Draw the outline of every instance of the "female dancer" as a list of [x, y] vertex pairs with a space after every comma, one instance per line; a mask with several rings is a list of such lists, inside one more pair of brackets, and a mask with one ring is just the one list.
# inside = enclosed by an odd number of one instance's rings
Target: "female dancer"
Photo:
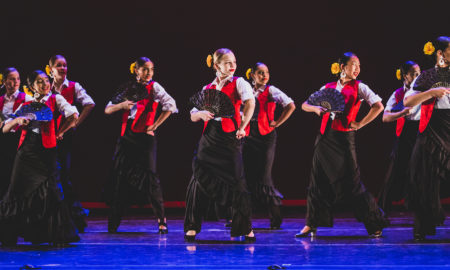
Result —
[[[316, 232], [317, 227], [324, 226], [333, 227], [332, 207], [336, 202], [345, 201], [350, 203], [358, 220], [363, 222], [370, 236], [381, 237], [382, 229], [388, 224], [383, 212], [378, 206], [374, 198], [365, 188], [360, 179], [360, 172], [356, 156], [355, 137], [356, 131], [374, 120], [383, 109], [381, 98], [377, 95], [365, 84], [356, 80], [360, 72], [360, 63], [358, 57], [349, 51], [339, 58], [339, 65], [340, 77], [338, 81], [326, 84], [322, 89], [329, 88], [334, 88], [341, 92], [345, 99], [345, 108], [342, 115], [332, 115], [325, 113], [325, 108], [312, 105], [306, 102], [302, 103], [302, 109], [308, 112], [313, 112], [320, 116], [323, 114], [321, 128], [315, 144], [310, 183], [307, 196], [307, 214], [305, 227], [295, 237], [305, 237]], [[360, 121], [356, 121], [356, 116], [361, 104], [361, 99], [365, 100], [371, 107], [367, 115]]]
[[[279, 191], [275, 189], [272, 177], [272, 167], [274, 159], [277, 135], [276, 129], [287, 120], [295, 109], [294, 101], [279, 89], [273, 86], [268, 84], [270, 76], [268, 68], [264, 63], [256, 63], [255, 67], [249, 70], [254, 85], [253, 92], [255, 97], [258, 101], [259, 106], [257, 115], [254, 114], [248, 127], [250, 128], [249, 135], [245, 140], [243, 148], [243, 155], [245, 175], [253, 201], [261, 204], [268, 208], [270, 220], [270, 229], [279, 229], [282, 222], [280, 210], [281, 200], [283, 197]], [[276, 121], [274, 118], [274, 112], [277, 104], [283, 105], [283, 110], [280, 116]]]
[[[254, 110], [254, 98], [250, 84], [242, 78], [233, 77], [236, 69], [236, 58], [231, 50], [224, 48], [216, 50], [212, 57], [212, 63], [207, 64], [216, 70], [216, 77], [213, 82], [204, 87], [204, 89], [213, 89], [225, 93], [231, 100], [235, 108], [235, 115], [231, 118], [214, 118], [213, 114], [207, 111], [198, 111], [195, 107], [191, 112], [191, 121], [196, 122], [203, 120], [205, 124], [205, 128], [193, 159], [193, 174], [187, 190], [186, 201], [186, 211], [184, 225], [185, 237], [186, 241], [193, 241], [201, 229], [201, 224], [211, 200], [223, 207], [232, 207], [232, 213], [231, 236], [245, 236], [247, 241], [254, 241], [255, 237], [252, 231], [250, 197], [246, 186], [243, 167], [241, 143], [240, 139], [246, 136], [245, 129], [249, 122]], [[241, 122], [240, 109], [242, 101], [244, 105], [244, 112], [243, 119]]]
[[[32, 100], [31, 96], [19, 91], [20, 83], [21, 83], [19, 73], [15, 68], [11, 67], [5, 69], [2, 74], [3, 80], [3, 88], [5, 88], [5, 94], [0, 97], [0, 112], [6, 117], [10, 116], [22, 103]], [[14, 132], [9, 132], [2, 135], [0, 139], [0, 158], [3, 162], [0, 162], [0, 200], [7, 190], [11, 178], [12, 168], [14, 163], [14, 159], [17, 151], [17, 145], [19, 141], [20, 134], [14, 130], [11, 130]]]
[[[61, 55], [55, 55], [50, 58], [48, 68], [46, 68], [49, 76], [53, 78], [52, 89], [53, 93], [60, 94], [72, 105], [77, 104], [81, 105], [82, 109], [74, 128], [77, 128], [86, 118], [94, 107], [95, 103], [85, 90], [79, 83], [67, 80], [67, 60]], [[72, 151], [72, 145], [74, 130], [72, 129], [65, 133], [65, 136], [59, 140], [57, 150], [59, 175], [61, 184], [64, 192], [64, 198], [71, 209], [71, 213], [79, 232], [84, 232], [85, 228], [87, 225], [84, 218], [87, 214], [87, 210], [83, 209], [74, 192], [70, 178], [71, 157]], [[65, 120], [62, 114], [58, 119], [57, 125], [60, 126]]]
[[408, 206], [415, 212], [414, 239], [423, 240], [428, 235], [435, 235], [436, 227], [443, 223], [445, 215], [440, 202], [440, 196], [447, 196], [450, 188], [450, 45], [450, 36], [441, 36], [433, 42], [429, 42], [425, 45], [424, 52], [432, 57], [436, 64], [433, 68], [424, 71], [413, 83], [412, 90], [405, 95], [404, 104], [409, 107], [421, 104], [421, 115], [418, 134], [411, 158], [410, 169], [410, 189]]
[[399, 111], [392, 112], [393, 108], [403, 102], [404, 95], [410, 88], [413, 81], [420, 73], [420, 68], [418, 64], [412, 61], [407, 61], [401, 65], [400, 69], [396, 70], [398, 79], [403, 79], [403, 86], [395, 91], [391, 96], [387, 102], [383, 116], [383, 122], [390, 122], [397, 121], [394, 145], [391, 154], [391, 162], [389, 166], [384, 185], [380, 192], [378, 202], [379, 206], [387, 213], [391, 209], [392, 201], [398, 201], [405, 198], [409, 167], [409, 163], [411, 155], [415, 142], [417, 134], [420, 116], [420, 105], [413, 108], [406, 107]]
[[[56, 176], [56, 152], [57, 138], [62, 137], [64, 133], [74, 125], [78, 116], [76, 108], [72, 106], [60, 95], [51, 94], [49, 80], [46, 74], [39, 69], [30, 74], [27, 81], [29, 87], [34, 93], [33, 102], [45, 103], [53, 112], [54, 118], [48, 122], [29, 121], [20, 117], [6, 123], [2, 130], [7, 133], [18, 126], [28, 126], [23, 128], [19, 144], [19, 149], [15, 158], [10, 185], [6, 194], [0, 204], [0, 240], [3, 245], [16, 245], [18, 235], [22, 236], [25, 241], [29, 241], [35, 244], [40, 243], [65, 244], [79, 240], [76, 229], [73, 223], [68, 207], [62, 199], [63, 195], [58, 187]], [[67, 120], [56, 133], [55, 124], [58, 113], [64, 114]], [[22, 106], [31, 102], [25, 102]]]
[[[134, 203], [144, 204], [151, 203], [159, 225], [159, 233], [164, 234], [168, 232], [164, 210], [162, 192], [159, 179], [156, 173], [156, 137], [154, 131], [173, 113], [177, 112], [175, 100], [168, 94], [160, 84], [152, 80], [154, 72], [154, 64], [148, 57], [140, 57], [131, 65], [131, 71], [135, 76], [135, 80], [146, 88], [148, 95], [145, 99], [135, 102], [127, 100], [117, 104], [109, 103], [105, 109], [105, 114], [111, 114], [118, 111], [123, 111], [123, 118], [121, 136], [118, 141], [114, 155], [112, 176], [105, 187], [105, 199], [111, 209], [108, 221], [108, 232], [113, 233], [117, 232], [124, 210]], [[156, 110], [159, 102], [162, 106], [162, 112], [155, 121]]]

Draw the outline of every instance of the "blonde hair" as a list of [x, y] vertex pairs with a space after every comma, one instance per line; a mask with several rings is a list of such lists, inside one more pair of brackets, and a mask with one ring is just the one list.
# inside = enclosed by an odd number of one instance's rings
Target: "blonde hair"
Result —
[[[220, 48], [214, 52], [213, 57], [212, 55], [213, 64], [217, 64], [220, 63], [220, 62], [224, 55], [229, 54], [231, 54], [230, 53], [234, 55], [234, 54], [230, 49], [226, 48]], [[213, 66], [214, 69], [214, 65]]]

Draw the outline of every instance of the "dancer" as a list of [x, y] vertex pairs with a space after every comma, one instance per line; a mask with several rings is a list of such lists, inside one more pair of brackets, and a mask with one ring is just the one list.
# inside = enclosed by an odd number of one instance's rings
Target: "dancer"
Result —
[[[19, 72], [13, 66], [5, 69], [1, 75], [3, 82], [0, 82], [5, 90], [5, 94], [0, 97], [0, 111], [6, 118], [14, 112], [22, 103], [30, 101], [32, 97], [24, 93], [19, 91], [21, 82]], [[14, 132], [17, 130], [12, 130], [12, 132], [5, 133], [0, 138], [0, 158], [3, 162], [0, 162], [0, 200], [6, 192], [11, 178], [12, 169], [20, 136], [20, 132]]]
[[[279, 206], [283, 197], [279, 191], [275, 189], [272, 177], [272, 167], [275, 155], [277, 133], [275, 129], [282, 125], [291, 115], [295, 109], [295, 105], [292, 99], [276, 87], [268, 84], [270, 76], [268, 68], [264, 63], [256, 63], [255, 67], [247, 71], [251, 76], [254, 85], [253, 92], [258, 102], [255, 106], [260, 106], [255, 111], [250, 123], [247, 127], [249, 129], [249, 135], [245, 140], [243, 148], [243, 155], [245, 175], [247, 183], [252, 195], [252, 201], [267, 208], [269, 212], [270, 224], [270, 229], [279, 229], [282, 223], [282, 219]], [[281, 115], [275, 120], [274, 115], [276, 104], [280, 104], [283, 108]]]
[[[80, 240], [73, 222], [68, 207], [62, 199], [63, 195], [58, 187], [56, 176], [56, 140], [75, 124], [78, 114], [76, 108], [72, 106], [60, 95], [51, 94], [49, 79], [43, 71], [37, 70], [30, 74], [27, 80], [29, 89], [34, 92], [33, 102], [39, 102], [47, 105], [53, 111], [54, 119], [48, 122], [29, 121], [24, 118], [20, 117], [7, 121], [3, 128], [3, 132], [8, 132], [19, 126], [23, 126], [22, 133], [19, 144], [19, 149], [15, 158], [10, 185], [7, 192], [0, 203], [0, 240], [3, 245], [15, 245], [19, 236], [23, 237], [25, 241], [29, 241], [35, 244], [46, 243], [61, 245]], [[66, 117], [66, 121], [56, 133], [54, 124], [59, 112]], [[32, 102], [27, 102], [20, 105], [23, 106]]]
[[[136, 102], [126, 100], [117, 104], [110, 102], [105, 109], [105, 114], [111, 114], [118, 111], [123, 111], [121, 136], [118, 140], [113, 160], [113, 166], [112, 175], [107, 184], [104, 193], [106, 202], [111, 208], [108, 220], [108, 232], [116, 233], [121, 221], [124, 210], [134, 203], [143, 204], [151, 203], [159, 225], [159, 233], [164, 234], [168, 233], [163, 203], [163, 199], [160, 181], [156, 173], [156, 149], [157, 145], [155, 131], [171, 114], [178, 111], [174, 100], [164, 89], [160, 84], [152, 80], [154, 73], [154, 64], [148, 57], [140, 57], [130, 67], [131, 72], [135, 77], [132, 85], [140, 84], [148, 95], [143, 99]], [[158, 104], [162, 104], [162, 112], [154, 121]]]
[[411, 155], [415, 142], [418, 130], [420, 115], [420, 105], [413, 108], [405, 107], [396, 111], [392, 111], [394, 107], [398, 106], [403, 104], [403, 99], [405, 94], [410, 88], [413, 81], [420, 73], [420, 68], [418, 64], [412, 61], [408, 61], [402, 64], [396, 75], [399, 80], [403, 79], [403, 87], [395, 90], [387, 102], [383, 116], [383, 122], [391, 122], [396, 121], [396, 128], [394, 146], [390, 155], [391, 161], [386, 176], [384, 185], [379, 193], [378, 204], [387, 214], [391, 209], [393, 201], [399, 201], [405, 198], [406, 194], [406, 189], [408, 181], [409, 163]]
[[418, 134], [411, 158], [410, 169], [410, 186], [408, 206], [414, 211], [415, 217], [414, 231], [414, 240], [423, 240], [428, 235], [435, 235], [436, 227], [443, 224], [445, 215], [441, 205], [440, 198], [449, 196], [450, 184], [450, 45], [450, 37], [442, 36], [431, 42], [427, 42], [423, 51], [435, 61], [435, 67], [424, 71], [412, 84], [413, 90], [405, 94], [404, 105], [410, 107], [421, 104], [421, 115]]
[[[332, 207], [337, 202], [345, 201], [351, 205], [358, 220], [363, 222], [369, 235], [380, 238], [383, 229], [387, 224], [383, 211], [379, 208], [374, 198], [365, 188], [360, 179], [360, 170], [357, 162], [355, 140], [356, 131], [360, 129], [375, 119], [383, 110], [381, 98], [377, 95], [365, 84], [356, 80], [360, 72], [360, 62], [357, 56], [350, 51], [341, 56], [338, 63], [333, 64], [334, 73], [340, 74], [339, 80], [325, 85], [322, 89], [329, 88], [335, 88], [345, 97], [345, 109], [341, 115], [335, 115], [328, 113], [324, 113], [326, 109], [320, 106], [311, 105], [306, 102], [302, 103], [302, 109], [308, 112], [313, 112], [322, 117], [322, 124], [314, 148], [313, 160], [310, 183], [307, 195], [307, 214], [305, 227], [295, 237], [305, 237], [311, 234], [315, 234], [318, 226], [333, 227], [333, 220]], [[365, 100], [372, 108], [360, 122], [356, 121], [356, 116], [361, 104], [361, 99]]]
[[[57, 151], [59, 175], [60, 180], [64, 193], [64, 198], [71, 209], [71, 214], [79, 232], [84, 232], [85, 228], [87, 225], [84, 219], [88, 212], [87, 210], [83, 209], [75, 194], [70, 178], [71, 159], [74, 131], [86, 118], [94, 107], [95, 103], [85, 90], [79, 83], [67, 80], [67, 62], [63, 55], [55, 55], [50, 58], [48, 67], [46, 67], [47, 74], [53, 79], [52, 88], [53, 93], [60, 94], [72, 105], [76, 104], [82, 107], [81, 113], [76, 123], [74, 128], [65, 133], [64, 137], [58, 140]], [[58, 118], [57, 123], [58, 127], [66, 120], [62, 115]]]
[[[191, 112], [191, 121], [196, 122], [203, 120], [206, 124], [193, 160], [193, 174], [187, 190], [186, 201], [186, 211], [184, 225], [185, 237], [186, 241], [194, 241], [196, 236], [201, 230], [201, 224], [208, 206], [214, 203], [226, 208], [232, 207], [231, 237], [244, 236], [247, 241], [254, 241], [255, 237], [252, 228], [250, 198], [245, 181], [242, 157], [241, 139], [246, 135], [245, 129], [248, 124], [253, 113], [255, 101], [250, 84], [243, 78], [233, 77], [237, 66], [234, 54], [231, 50], [224, 48], [216, 50], [213, 55], [208, 57], [208, 65], [213, 67], [216, 72], [216, 77], [213, 82], [204, 87], [204, 89], [214, 89], [226, 94], [232, 102], [235, 109], [234, 117], [230, 118], [215, 118], [210, 111], [200, 111], [195, 107]], [[240, 109], [241, 103], [245, 105], [243, 119], [241, 122]]]

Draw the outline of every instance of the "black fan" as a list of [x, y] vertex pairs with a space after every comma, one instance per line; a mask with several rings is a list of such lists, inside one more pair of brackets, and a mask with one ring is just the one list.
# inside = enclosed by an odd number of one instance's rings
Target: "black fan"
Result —
[[[255, 108], [251, 119], [253, 120], [257, 120], [258, 119], [258, 115], [260, 110], [260, 104], [257, 98], [255, 98]], [[243, 112], [244, 104], [242, 103], [240, 110], [242, 112]]]
[[23, 117], [29, 120], [34, 121], [49, 121], [53, 119], [53, 114], [51, 109], [46, 105], [42, 103], [38, 102], [33, 102], [26, 105], [24, 105], [15, 113], [9, 116], [12, 118]]
[[337, 90], [333, 88], [326, 88], [315, 92], [308, 98], [307, 103], [311, 105], [320, 106], [327, 109], [326, 113], [327, 112], [343, 112], [345, 107], [345, 100], [343, 95]]
[[190, 102], [194, 105], [193, 106], [200, 110], [206, 110], [214, 114], [215, 117], [232, 118], [235, 114], [235, 109], [230, 99], [227, 95], [220, 91], [213, 89], [205, 89], [198, 92], [190, 98]]
[[137, 102], [144, 99], [148, 97], [148, 91], [145, 85], [142, 84], [135, 81], [133, 81], [120, 85], [118, 90], [111, 100], [112, 104], [117, 104], [123, 102], [127, 100], [130, 101]]
[[402, 99], [398, 104], [391, 109], [391, 112], [398, 112], [402, 111], [405, 107]]
[[450, 73], [448, 69], [438, 68], [433, 68], [423, 71], [421, 74], [415, 81], [413, 87], [414, 90], [421, 91], [426, 91], [432, 88], [441, 87], [450, 87]]

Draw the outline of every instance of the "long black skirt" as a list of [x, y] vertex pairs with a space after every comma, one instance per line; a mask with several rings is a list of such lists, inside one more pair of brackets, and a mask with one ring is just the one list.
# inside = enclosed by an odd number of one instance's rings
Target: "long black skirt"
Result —
[[88, 215], [89, 211], [83, 208], [76, 195], [71, 182], [71, 161], [73, 141], [74, 134], [74, 130], [70, 130], [65, 133], [62, 140], [58, 141], [57, 150], [57, 164], [59, 180], [61, 184], [63, 191], [64, 195], [64, 199], [71, 210], [71, 214], [76, 226], [80, 232], [84, 231], [87, 225], [85, 218]]
[[11, 175], [14, 163], [14, 161], [17, 151], [17, 147], [19, 140], [20, 136], [19, 132], [2, 133], [0, 129], [0, 161], [1, 159], [0, 166], [0, 201], [2, 197], [3, 197], [7, 190], [11, 179]]
[[25, 241], [29, 241], [33, 243], [66, 243], [78, 241], [79, 239], [76, 228], [71, 218], [70, 211], [65, 203], [62, 199], [63, 195], [56, 179], [56, 148], [47, 149], [42, 146], [42, 140], [41, 136], [32, 132], [28, 132], [27, 136], [16, 155], [10, 185], [6, 194], [0, 204], [0, 241], [7, 242], [12, 238], [23, 237]]
[[193, 169], [193, 174], [187, 189], [186, 202], [186, 211], [184, 225], [185, 233], [189, 230], [195, 230], [197, 233], [201, 231], [201, 223], [207, 212], [209, 206], [214, 203], [226, 208], [231, 206], [232, 210], [232, 219], [231, 236], [241, 236], [250, 233], [252, 229], [251, 218], [251, 210], [250, 195], [247, 189], [244, 174], [242, 155], [242, 148], [241, 141], [235, 138], [235, 132], [226, 133], [222, 129], [221, 122], [217, 121], [209, 121], [207, 126], [200, 140], [197, 151], [195, 152], [192, 165]]
[[319, 134], [316, 140], [313, 158], [310, 183], [307, 195], [307, 210], [306, 225], [313, 227], [333, 227], [333, 207], [337, 204], [343, 204], [351, 207], [358, 221], [363, 222], [369, 234], [373, 234], [377, 231], [381, 230], [388, 225], [388, 221], [374, 198], [366, 189], [360, 179], [360, 169], [357, 161], [355, 145], [355, 132], [342, 132], [331, 129], [329, 125], [324, 135]]
[[410, 170], [409, 166], [412, 152], [416, 141], [418, 131], [419, 121], [406, 120], [403, 130], [400, 137], [395, 136], [394, 145], [390, 157], [390, 162], [384, 184], [379, 194], [378, 203], [381, 208], [387, 213], [391, 210], [393, 200], [394, 201], [399, 201], [406, 198], [407, 186], [409, 182], [409, 174]]
[[164, 211], [162, 191], [159, 178], [156, 173], [156, 162], [157, 146], [156, 137], [145, 133], [136, 133], [131, 130], [131, 120], [128, 120], [127, 127], [124, 136], [119, 137], [113, 159], [113, 166], [111, 176], [106, 184], [103, 195], [104, 201], [115, 211], [119, 211], [118, 216], [122, 215], [122, 211], [130, 206], [135, 204], [139, 205], [152, 204], [153, 211], [158, 219], [164, 219]]
[[432, 114], [430, 121], [426, 129], [418, 135], [411, 159], [411, 175], [410, 182], [409, 201], [408, 205], [415, 214], [415, 223], [414, 232], [423, 235], [434, 235], [436, 230], [436, 226], [442, 225], [445, 219], [445, 215], [441, 205], [440, 198], [449, 196], [450, 190], [450, 109], [435, 109]]
[[257, 120], [250, 123], [250, 134], [245, 139], [243, 149], [243, 154], [245, 177], [251, 194], [253, 206], [260, 205], [268, 208], [272, 221], [272, 225], [277, 226], [281, 225], [281, 218], [279, 210], [283, 196], [274, 186], [272, 175], [272, 169], [275, 155], [277, 135], [276, 129], [265, 135], [260, 134]]

